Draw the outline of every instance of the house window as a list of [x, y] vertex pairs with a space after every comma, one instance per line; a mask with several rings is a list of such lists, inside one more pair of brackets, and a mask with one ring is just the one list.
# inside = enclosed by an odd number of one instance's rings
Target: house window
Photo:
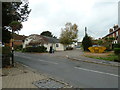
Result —
[[28, 39], [25, 40], [28, 41]]
[[118, 32], [116, 32], [116, 36], [118, 36]]
[[56, 43], [56, 47], [59, 47], [58, 43], [57, 45]]

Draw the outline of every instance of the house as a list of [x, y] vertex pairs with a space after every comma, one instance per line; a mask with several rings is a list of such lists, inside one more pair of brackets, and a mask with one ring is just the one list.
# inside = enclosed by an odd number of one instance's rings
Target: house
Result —
[[[19, 46], [23, 44], [23, 40], [28, 36], [20, 35], [14, 33], [13, 35], [14, 41], [14, 47], [15, 49], [18, 45]], [[12, 47], [12, 38], [10, 41], [10, 47]]]
[[25, 39], [23, 44], [23, 48], [30, 47], [43, 46], [44, 46], [48, 49], [46, 50], [49, 51], [51, 46], [52, 46], [52, 48], [56, 51], [61, 51], [65, 50], [65, 49], [64, 45], [59, 42], [59, 40], [54, 38], [40, 35], [35, 34], [31, 34], [33, 35], [30, 35]]
[[112, 37], [116, 39], [114, 40], [113, 43], [114, 44], [119, 42], [119, 38], [117, 37], [120, 37], [120, 27], [118, 25], [114, 25], [114, 27], [110, 29], [109, 30], [109, 34], [107, 34], [104, 38], [108, 37], [108, 38]]

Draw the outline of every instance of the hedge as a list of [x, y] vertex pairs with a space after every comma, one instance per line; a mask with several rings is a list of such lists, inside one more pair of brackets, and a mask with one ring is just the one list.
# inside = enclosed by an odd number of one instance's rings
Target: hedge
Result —
[[2, 67], [5, 67], [10, 65], [11, 52], [11, 51], [10, 47], [2, 47]]
[[120, 54], [120, 48], [114, 48], [114, 52], [116, 55]]
[[73, 50], [73, 48], [71, 47], [67, 47], [66, 50]]
[[48, 52], [46, 51], [47, 49], [47, 48], [43, 46], [38, 46], [40, 47], [28, 47], [22, 50], [24, 52], [38, 52], [42, 53], [43, 52]]
[[114, 52], [117, 56], [118, 54], [118, 60], [116, 60], [114, 61], [120, 62], [120, 48], [114, 48]]
[[120, 48], [120, 44], [113, 44], [113, 48]]

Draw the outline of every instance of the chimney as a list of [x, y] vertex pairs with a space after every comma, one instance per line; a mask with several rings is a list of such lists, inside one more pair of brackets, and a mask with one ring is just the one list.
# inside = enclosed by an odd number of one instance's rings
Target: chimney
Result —
[[110, 28], [109, 31], [109, 33], [113, 32], [113, 28]]
[[120, 27], [118, 25], [114, 25], [113, 29], [114, 27], [114, 30], [116, 30]]

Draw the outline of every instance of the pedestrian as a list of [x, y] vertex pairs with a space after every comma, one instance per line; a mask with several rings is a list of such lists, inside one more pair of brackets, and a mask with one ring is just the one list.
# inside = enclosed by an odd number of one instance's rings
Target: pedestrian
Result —
[[50, 53], [52, 53], [52, 46], [50, 46], [49, 54]]

